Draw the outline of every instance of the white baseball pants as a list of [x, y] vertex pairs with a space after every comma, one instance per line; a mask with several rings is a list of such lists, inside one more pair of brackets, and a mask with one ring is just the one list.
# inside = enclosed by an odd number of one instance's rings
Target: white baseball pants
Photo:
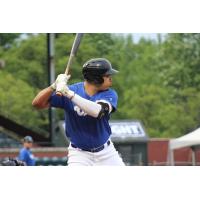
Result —
[[68, 166], [125, 166], [125, 165], [122, 160], [115, 148], [112, 142], [111, 142], [109, 146], [105, 147], [104, 148], [104, 149], [98, 152], [93, 153], [91, 152], [80, 150], [82, 149], [75, 148], [70, 145], [69, 144], [68, 151]]

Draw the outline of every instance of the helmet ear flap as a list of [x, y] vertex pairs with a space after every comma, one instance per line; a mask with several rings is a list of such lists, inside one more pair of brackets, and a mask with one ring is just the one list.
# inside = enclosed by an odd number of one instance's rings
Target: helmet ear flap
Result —
[[90, 83], [98, 85], [102, 84], [104, 81], [103, 77], [98, 75], [94, 75], [86, 73], [83, 74], [84, 78], [85, 79]]

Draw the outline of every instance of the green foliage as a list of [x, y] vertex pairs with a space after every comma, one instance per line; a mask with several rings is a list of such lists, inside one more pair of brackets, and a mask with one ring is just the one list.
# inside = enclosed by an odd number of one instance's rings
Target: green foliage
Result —
[[27, 127], [34, 127], [34, 125], [38, 125], [42, 128], [46, 128], [47, 121], [45, 120], [41, 120], [42, 114], [43, 116], [46, 111], [39, 112], [34, 109], [33, 108], [31, 104], [33, 97], [34, 99], [35, 92], [35, 88], [32, 87], [25, 82], [19, 79], [16, 79], [14, 76], [7, 72], [1, 72], [0, 70], [0, 100], [1, 98], [0, 105], [0, 113], [1, 113], [10, 118], [21, 124], [23, 124]]
[[1, 33], [0, 36], [0, 46], [4, 48], [9, 48], [15, 40], [16, 39], [18, 38], [20, 34], [18, 33], [14, 33], [10, 34], [6, 33]]
[[48, 85], [47, 84], [47, 72], [46, 74], [47, 69], [46, 62], [47, 64], [46, 58], [47, 54], [46, 45], [46, 39], [44, 34], [39, 35], [41, 36], [35, 36], [33, 35], [29, 37], [29, 39], [21, 41], [21, 43], [17, 45], [14, 46], [3, 54], [3, 59], [5, 60], [6, 64], [6, 71], [7, 71], [12, 74], [19, 79], [21, 79], [26, 82], [30, 84], [32, 87], [37, 88], [43, 88]]
[[[70, 83], [82, 81], [82, 65], [89, 59], [96, 57], [104, 57], [110, 60], [114, 68], [118, 69], [120, 73], [113, 77], [114, 81], [113, 86], [118, 93], [119, 98], [118, 107], [118, 111], [113, 115], [113, 119], [136, 119], [141, 121], [144, 125], [148, 133], [152, 137], [176, 137], [185, 134], [198, 127], [200, 116], [200, 55], [200, 34], [168, 34], [164, 41], [154, 41], [142, 38], [138, 43], [134, 43], [131, 34], [125, 36], [118, 34], [106, 34], [85, 34], [82, 41], [77, 55], [74, 60], [71, 70], [72, 77]], [[43, 111], [37, 111], [31, 107], [32, 100], [39, 90], [47, 86], [47, 63], [46, 34], [28, 35], [27, 39], [23, 40], [16, 40], [19, 35], [5, 34], [0, 34], [0, 58], [6, 61], [6, 66], [4, 70], [0, 72], [0, 113], [6, 113], [15, 118], [18, 122], [29, 125], [47, 129], [48, 123], [48, 115], [47, 110]], [[68, 60], [75, 34], [56, 34], [55, 45], [55, 57], [56, 75], [64, 72], [66, 64]], [[63, 119], [63, 111], [57, 111], [57, 115], [59, 119]], [[11, 44], [9, 48], [4, 49], [7, 44]]]
[[[191, 87], [200, 88], [200, 67], [199, 69], [200, 63], [200, 34], [169, 34], [167, 39], [162, 46], [161, 50], [160, 59], [162, 59], [159, 64], [160, 66], [161, 76], [165, 85], [170, 86], [181, 89], [185, 88], [189, 86]], [[164, 57], [164, 62], [163, 60]]]

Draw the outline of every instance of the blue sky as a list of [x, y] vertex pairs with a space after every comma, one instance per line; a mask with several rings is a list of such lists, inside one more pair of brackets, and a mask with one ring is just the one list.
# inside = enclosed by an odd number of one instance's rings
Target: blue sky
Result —
[[[121, 35], [126, 35], [124, 36], [131, 34], [133, 38], [133, 41], [136, 43], [138, 43], [141, 38], [143, 37], [147, 39], [156, 40], [158, 40], [157, 35], [159, 34], [157, 33], [115, 33]], [[164, 40], [165, 36], [167, 33], [158, 33], [161, 34], [161, 36], [162, 42]]]
[[[140, 41], [139, 40], [143, 37], [147, 39], [157, 40], [157, 34], [159, 33], [118, 33], [121, 35], [125, 35], [132, 34], [134, 42], [136, 43]], [[22, 34], [21, 37], [22, 39], [26, 39], [27, 37], [27, 35], [26, 34]], [[161, 33], [162, 39], [163, 40], [165, 36], [166, 33]], [[118, 34], [117, 32], [116, 34]]]
[[[159, 33], [132, 33], [134, 41], [134, 42], [138, 43], [137, 42], [143, 37], [148, 39], [157, 40], [157, 34]], [[162, 41], [164, 38], [166, 33], [161, 33]]]
[[140, 38], [144, 37], [144, 38], [157, 40], [157, 33], [133, 33], [133, 37], [135, 42], [137, 42], [141, 39]]

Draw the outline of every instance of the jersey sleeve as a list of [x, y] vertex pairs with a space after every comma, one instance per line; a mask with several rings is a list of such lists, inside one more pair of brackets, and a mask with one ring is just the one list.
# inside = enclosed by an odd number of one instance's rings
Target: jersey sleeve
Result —
[[111, 105], [108, 106], [112, 106], [112, 112], [114, 112], [117, 108], [118, 99], [118, 95], [117, 95], [116, 91], [112, 90], [110, 90], [108, 91], [103, 94], [102, 95], [98, 101], [98, 102], [103, 101], [103, 102], [107, 102]]
[[19, 159], [20, 160], [26, 162], [27, 160], [27, 156], [28, 158], [27, 152], [23, 150], [21, 150], [18, 157]]
[[64, 104], [65, 100], [64, 96], [57, 96], [55, 92], [51, 95], [51, 96], [49, 100], [50, 106], [54, 107], [63, 108], [64, 108]]
[[57, 96], [55, 92], [51, 95], [51, 96], [49, 100], [50, 106], [58, 108], [68, 108], [68, 106], [70, 103], [70, 101], [67, 97], [63, 96]]
[[[55, 94], [57, 93], [56, 92], [52, 93], [52, 94], [49, 100], [50, 106], [60, 108], [64, 108], [68, 107], [69, 103], [70, 105], [70, 101], [67, 97], [63, 96], [59, 96]], [[74, 88], [71, 86], [69, 86], [70, 89], [74, 91]]]

